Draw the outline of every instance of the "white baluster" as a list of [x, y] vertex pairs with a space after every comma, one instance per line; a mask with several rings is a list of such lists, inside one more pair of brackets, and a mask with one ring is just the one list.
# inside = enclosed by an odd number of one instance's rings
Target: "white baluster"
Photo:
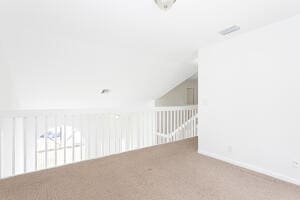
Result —
[[2, 178], [2, 136], [3, 126], [2, 128], [3, 124], [3, 123], [1, 119], [0, 120], [0, 178]]
[[76, 161], [75, 160], [75, 130], [74, 125], [75, 127], [74, 119], [74, 115], [72, 115], [72, 123], [71, 121], [72, 127], [72, 162]]
[[167, 141], [165, 142], [170, 142], [169, 139], [170, 134], [169, 130], [170, 120], [170, 115], [169, 117], [170, 112], [168, 111], [166, 111], [166, 132], [167, 140], [166, 138]]
[[184, 139], [188, 138], [187, 137], [188, 127], [188, 111], [185, 107], [184, 109], [184, 121], [185, 125], [184, 130]]
[[176, 118], [175, 116], [176, 122], [176, 128], [175, 139], [177, 142], [178, 138], [179, 126], [179, 113], [180, 113], [179, 109], [177, 110], [176, 111]]
[[102, 114], [100, 117], [101, 136], [101, 156], [104, 156], [104, 150], [105, 152], [104, 146], [105, 148], [104, 144], [105, 146], [105, 135], [104, 122], [104, 118]]
[[37, 145], [38, 129], [38, 118], [37, 115], [34, 119], [34, 124], [35, 140], [35, 171], [37, 170], [38, 164], [38, 152]]
[[196, 136], [196, 128], [197, 130], [196, 123], [196, 109], [193, 109], [193, 136]]
[[151, 125], [152, 123], [152, 126], [153, 130], [152, 128], [151, 138], [152, 142], [151, 145], [155, 145], [156, 136], [157, 124], [157, 116], [155, 111], [151, 112], [152, 114], [152, 121]]
[[66, 120], [67, 116], [65, 114], [64, 116], [64, 132], [63, 130], [64, 134], [63, 133], [64, 137], [64, 140], [63, 138], [64, 142], [64, 164], [66, 164], [66, 149], [67, 141], [66, 143], [67, 135], [67, 126], [66, 128], [67, 124], [66, 126], [67, 122], [67, 118]]
[[17, 118], [13, 117], [12, 128], [12, 175], [15, 175], [15, 142], [16, 126], [16, 119]]
[[107, 116], [108, 124], [107, 128], [108, 140], [108, 155], [112, 154], [111, 153], [111, 120], [110, 115]]
[[45, 142], [45, 168], [49, 167], [48, 166], [48, 116], [46, 116], [45, 119], [45, 132], [44, 136]]
[[81, 114], [79, 118], [80, 122], [79, 121], [80, 125], [80, 161], [84, 160], [83, 159], [83, 136], [84, 138], [83, 134], [84, 136], [83, 129], [83, 121], [82, 123], [83, 119], [82, 120], [83, 116]]
[[131, 144], [131, 139], [132, 131], [130, 134], [130, 114], [127, 114], [126, 121], [126, 136], [127, 150], [131, 150], [132, 149], [131, 146], [132, 142]]
[[57, 116], [55, 116], [54, 123], [54, 128], [55, 126], [54, 132], [55, 136], [54, 141], [55, 145], [54, 143], [54, 155], [55, 153], [54, 158], [55, 156], [54, 161], [54, 166], [57, 166], [57, 138], [58, 134], [57, 127], [58, 126], [57, 123]]
[[23, 119], [23, 151], [24, 155], [23, 162], [24, 168], [23, 166], [24, 172], [25, 174], [27, 171], [27, 119], [25, 116]]
[[141, 145], [142, 148], [145, 147], [145, 114], [143, 113], [141, 113], [141, 117], [140, 120], [141, 126], [142, 140], [142, 147]]

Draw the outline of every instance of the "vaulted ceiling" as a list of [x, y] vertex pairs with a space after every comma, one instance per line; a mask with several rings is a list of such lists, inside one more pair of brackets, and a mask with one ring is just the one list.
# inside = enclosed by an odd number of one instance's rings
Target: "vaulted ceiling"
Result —
[[[165, 12], [159, 9], [153, 0], [30, 0], [0, 0], [0, 74], [1, 69], [7, 73], [9, 92], [14, 100], [14, 108], [30, 109], [39, 108], [75, 108], [120, 106], [126, 104], [136, 104], [157, 98], [197, 71], [197, 49], [235, 36], [300, 13], [300, 0], [178, 0], [171, 10]], [[235, 24], [241, 26], [241, 31], [226, 37], [220, 36], [218, 31]], [[99, 93], [104, 88], [111, 89], [111, 93], [104, 96]]]

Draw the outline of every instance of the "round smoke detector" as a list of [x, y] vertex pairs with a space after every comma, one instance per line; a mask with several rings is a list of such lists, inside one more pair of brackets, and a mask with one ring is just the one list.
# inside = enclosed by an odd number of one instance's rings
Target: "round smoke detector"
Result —
[[159, 8], [162, 8], [160, 9], [167, 11], [165, 10], [169, 10], [176, 1], [177, 0], [154, 0], [156, 4], [157, 4]]

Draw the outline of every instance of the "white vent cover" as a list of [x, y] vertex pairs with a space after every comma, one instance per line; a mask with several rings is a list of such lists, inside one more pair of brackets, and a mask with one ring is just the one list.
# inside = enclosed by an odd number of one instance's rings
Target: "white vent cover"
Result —
[[240, 30], [240, 27], [236, 25], [235, 25], [233, 26], [232, 26], [221, 31], [219, 33], [224, 36], [237, 31]]
[[154, 0], [155, 2], [158, 6], [160, 8], [163, 10], [169, 10], [176, 1], [177, 0]]

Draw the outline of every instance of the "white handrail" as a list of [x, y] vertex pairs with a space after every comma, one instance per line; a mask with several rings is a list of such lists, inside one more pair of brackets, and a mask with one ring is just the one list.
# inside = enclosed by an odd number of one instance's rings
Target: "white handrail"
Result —
[[70, 115], [91, 114], [108, 114], [106, 113], [115, 114], [143, 112], [172, 111], [189, 110], [196, 109], [199, 107], [196, 105], [189, 105], [187, 106], [181, 106], [159, 107], [151, 107], [147, 108], [143, 107], [132, 107], [116, 109], [109, 109], [111, 108], [103, 109], [97, 109], [99, 108], [91, 109], [51, 109], [41, 110], [43, 109], [37, 110], [0, 110], [0, 118], [7, 117], [16, 117], [45, 116], [66, 115]]

